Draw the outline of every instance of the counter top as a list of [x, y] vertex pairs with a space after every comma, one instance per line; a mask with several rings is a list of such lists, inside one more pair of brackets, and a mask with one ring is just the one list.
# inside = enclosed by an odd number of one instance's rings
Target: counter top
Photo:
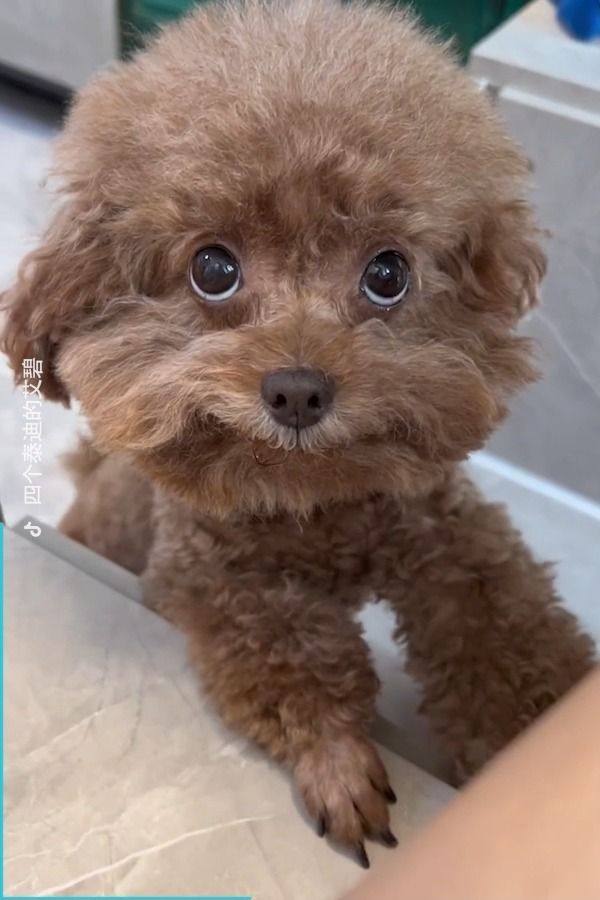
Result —
[[[288, 775], [248, 743], [226, 729], [199, 690], [197, 679], [187, 663], [184, 638], [171, 626], [140, 605], [60, 557], [5, 528], [5, 894], [36, 896], [69, 895], [249, 895], [258, 900], [333, 900], [363, 876], [359, 865], [318, 838], [298, 807]], [[392, 809], [394, 830], [401, 842], [451, 797], [453, 790], [388, 749], [381, 748], [399, 802]], [[370, 841], [368, 850], [374, 866], [389, 852]]]

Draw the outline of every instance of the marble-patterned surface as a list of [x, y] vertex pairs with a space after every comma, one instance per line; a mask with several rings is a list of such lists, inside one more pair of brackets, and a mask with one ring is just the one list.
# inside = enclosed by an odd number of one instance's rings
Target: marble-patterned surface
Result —
[[[301, 813], [286, 773], [255, 749], [226, 729], [201, 696], [193, 673], [188, 666], [183, 638], [165, 621], [9, 529], [5, 533], [6, 584], [5, 589], [5, 890], [6, 896], [242, 894], [258, 900], [332, 900], [362, 877], [358, 865], [320, 840]], [[382, 753], [399, 799], [392, 811], [394, 831], [402, 841], [450, 799], [453, 790], [384, 748]], [[374, 866], [390, 851], [370, 842], [369, 851]]]

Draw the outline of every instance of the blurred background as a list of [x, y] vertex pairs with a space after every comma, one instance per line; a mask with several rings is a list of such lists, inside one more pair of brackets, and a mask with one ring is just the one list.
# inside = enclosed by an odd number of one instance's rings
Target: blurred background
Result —
[[[148, 33], [188, 12], [200, 0], [17, 0], [11, 4], [5, 1], [0, 12], [0, 53], [2, 61], [21, 70], [25, 68], [56, 83], [70, 87], [79, 87], [99, 65], [138, 46]], [[412, 5], [427, 24], [440, 30], [446, 37], [455, 37], [464, 59], [477, 41], [524, 5], [525, 0], [417, 0]], [[76, 46], [71, 39], [75, 34], [77, 38]]]

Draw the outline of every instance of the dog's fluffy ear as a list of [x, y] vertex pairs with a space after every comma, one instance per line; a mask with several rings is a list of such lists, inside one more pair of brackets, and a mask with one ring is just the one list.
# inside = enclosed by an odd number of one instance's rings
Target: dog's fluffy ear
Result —
[[103, 172], [99, 161], [105, 153], [105, 142], [111, 139], [111, 131], [104, 126], [115, 106], [113, 84], [118, 80], [119, 70], [101, 73], [78, 96], [70, 112], [61, 138], [56, 142], [53, 175], [58, 178], [57, 189], [62, 201], [37, 248], [22, 261], [14, 284], [0, 296], [0, 350], [7, 354], [17, 383], [22, 380], [23, 359], [34, 358], [43, 361], [42, 391], [47, 398], [69, 404], [69, 395], [56, 370], [58, 350], [65, 336], [79, 329], [83, 313], [94, 309], [100, 301], [118, 293], [122, 279], [115, 264], [111, 244], [111, 224], [115, 210], [111, 197], [104, 188]]
[[47, 398], [69, 404], [68, 391], [58, 378], [55, 368], [57, 350], [64, 336], [69, 333], [85, 306], [92, 305], [105, 261], [101, 247], [102, 241], [98, 215], [73, 199], [67, 201], [54, 217], [41, 244], [22, 261], [14, 285], [0, 296], [0, 308], [3, 318], [1, 325], [0, 350], [7, 354], [17, 383], [23, 380], [22, 365], [25, 359], [41, 359], [43, 369], [41, 390]]
[[469, 242], [461, 264], [463, 280], [468, 281], [466, 301], [482, 308], [492, 309], [500, 314], [513, 319], [523, 316], [538, 303], [539, 287], [546, 270], [546, 258], [540, 244], [541, 233], [535, 224], [529, 204], [521, 201], [514, 201], [497, 205], [489, 211], [477, 239]]

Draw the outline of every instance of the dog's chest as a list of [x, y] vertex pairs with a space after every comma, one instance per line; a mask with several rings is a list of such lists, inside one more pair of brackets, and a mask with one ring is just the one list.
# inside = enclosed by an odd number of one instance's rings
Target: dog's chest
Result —
[[299, 580], [307, 587], [334, 592], [343, 591], [349, 602], [364, 598], [365, 594], [377, 590], [381, 564], [381, 549], [398, 543], [394, 536], [398, 519], [397, 507], [391, 508], [388, 502], [373, 500], [358, 505], [340, 504], [318, 513], [309, 519], [300, 522], [287, 515], [267, 520], [255, 519], [238, 526], [235, 531], [228, 530], [225, 540], [235, 543], [235, 550], [227, 554], [227, 568], [230, 573], [243, 577], [253, 573], [272, 582], [287, 579]]

